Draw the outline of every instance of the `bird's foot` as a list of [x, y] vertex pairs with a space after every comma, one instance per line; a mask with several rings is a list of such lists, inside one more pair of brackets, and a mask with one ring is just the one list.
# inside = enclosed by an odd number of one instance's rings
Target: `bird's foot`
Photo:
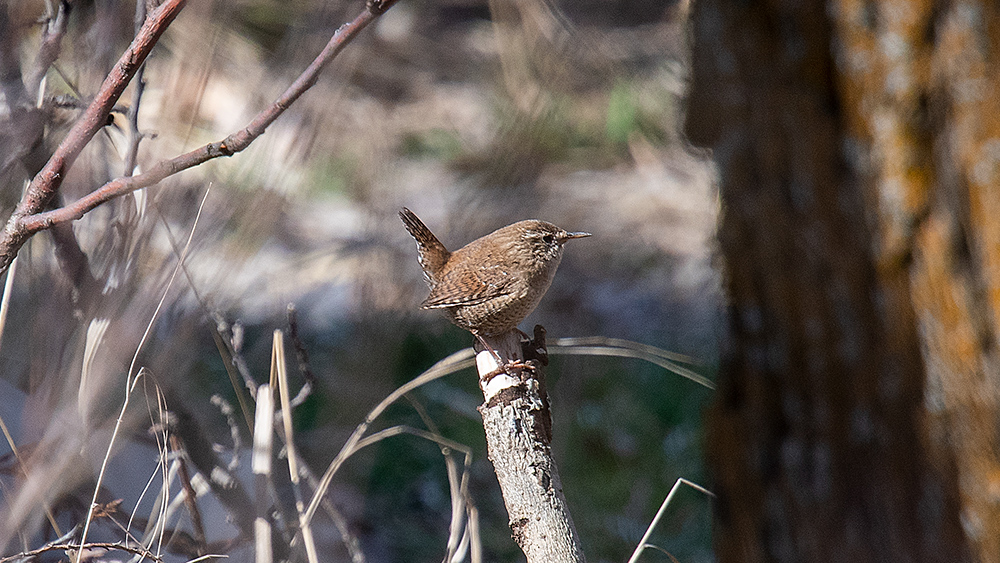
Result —
[[511, 360], [507, 362], [498, 362], [498, 367], [491, 371], [481, 376], [481, 381], [485, 384], [489, 383], [494, 377], [501, 375], [507, 375], [523, 383], [538, 370], [538, 362], [535, 360]]

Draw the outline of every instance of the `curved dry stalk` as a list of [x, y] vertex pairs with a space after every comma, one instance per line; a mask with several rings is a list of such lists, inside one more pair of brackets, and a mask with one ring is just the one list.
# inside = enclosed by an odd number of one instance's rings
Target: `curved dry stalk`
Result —
[[[151, 434], [155, 442], [158, 454], [156, 468], [150, 476], [134, 505], [126, 525], [125, 530], [131, 530], [136, 519], [139, 508], [158, 476], [160, 477], [160, 489], [158, 497], [164, 499], [169, 496], [169, 469], [167, 464], [168, 454], [167, 446], [168, 440], [166, 399], [158, 385], [154, 384], [157, 410], [155, 417], [148, 400], [148, 390], [146, 391], [147, 401], [147, 412], [151, 425], [154, 430]], [[164, 503], [155, 503], [149, 520], [156, 523], [151, 532], [147, 522], [147, 529], [142, 538], [135, 542], [149, 550], [158, 539], [157, 548], [157, 555], [161, 555], [164, 544], [163, 538], [166, 526], [159, 524], [165, 522], [167, 509]]]
[[[395, 390], [370, 411], [365, 420], [359, 424], [327, 469], [317, 486], [304, 515], [304, 523], [309, 524], [332, 481], [333, 477], [346, 460], [358, 450], [385, 437], [403, 432], [417, 434], [411, 430], [389, 429], [365, 437], [365, 433], [371, 424], [386, 408], [411, 391], [429, 382], [459, 370], [476, 365], [475, 354], [471, 348], [465, 348], [440, 361], [417, 377]], [[675, 362], [697, 363], [694, 359], [651, 346], [626, 340], [597, 337], [559, 339], [554, 342], [555, 354], [607, 355], [643, 359], [683, 376], [714, 390], [714, 383]], [[440, 445], [447, 445], [435, 439]], [[589, 344], [585, 347], [578, 344]]]
[[712, 498], [717, 496], [707, 489], [693, 482], [683, 478], [678, 478], [673, 485], [658, 510], [629, 560], [628, 563], [636, 563], [643, 550], [648, 547], [660, 550], [666, 552], [656, 546], [647, 543], [650, 536], [662, 517], [665, 510], [670, 503], [676, 492], [681, 484], [685, 484], [702, 493]]
[[[474, 517], [468, 510], [474, 507], [468, 488], [468, 472], [471, 461], [471, 450], [466, 451], [466, 463], [460, 478], [457, 465], [450, 448], [439, 442], [441, 453], [445, 461], [452, 504], [452, 516], [444, 561], [461, 561], [465, 559], [463, 553], [470, 541], [469, 522]], [[421, 403], [408, 394], [407, 399], [431, 433], [437, 436], [443, 436], [438, 426]]]
[[[442, 436], [420, 407], [414, 405], [425, 422], [431, 422], [429, 431], [403, 425], [394, 426], [375, 433], [359, 441], [354, 449], [355, 453], [361, 449], [390, 437], [405, 434], [418, 437], [437, 443], [445, 460], [452, 503], [452, 516], [444, 561], [456, 561], [463, 539], [467, 543], [478, 540], [478, 530], [470, 530], [469, 522], [475, 517], [471, 512], [466, 517], [466, 512], [474, 508], [468, 488], [469, 482], [469, 473], [472, 461], [472, 450], [468, 446]], [[460, 476], [451, 449], [464, 454], [464, 463]], [[477, 534], [476, 538], [469, 538], [472, 533]]]
[[625, 339], [601, 336], [591, 336], [587, 337], [565, 337], [556, 339], [553, 344], [557, 346], [603, 346], [632, 349], [657, 357], [666, 359], [671, 361], [694, 365], [699, 365], [703, 363], [697, 358], [674, 352], [651, 345]]
[[549, 345], [549, 353], [559, 355], [597, 355], [633, 358], [645, 360], [712, 390], [716, 389], [715, 383], [705, 377], [678, 363], [680, 361], [685, 363], [696, 364], [698, 360], [649, 345], [622, 339], [598, 337], [574, 337], [557, 339]]
[[459, 351], [438, 362], [420, 375], [391, 393], [370, 411], [364, 422], [358, 425], [343, 447], [328, 467], [316, 488], [305, 514], [305, 521], [310, 522], [322, 499], [328, 489], [334, 475], [344, 462], [358, 449], [358, 445], [371, 423], [389, 406], [407, 393], [429, 382], [459, 370], [474, 366], [475, 361], [472, 349], [468, 348]]
[[[83, 531], [81, 536], [80, 545], [85, 545], [90, 526], [92, 522], [94, 509], [97, 505], [97, 496], [100, 490], [117, 436], [124, 421], [126, 411], [129, 405], [132, 393], [142, 374], [142, 369], [137, 375], [133, 376], [139, 353], [145, 343], [160, 312], [170, 288], [179, 271], [187, 255], [191, 242], [210, 190], [206, 190], [205, 195], [201, 202], [184, 249], [165, 287], [160, 300], [151, 317], [142, 336], [131, 361], [127, 374], [126, 382], [125, 397], [101, 466], [94, 489], [93, 497], [88, 508]], [[80, 563], [84, 550], [80, 550], [76, 558], [76, 563]]]

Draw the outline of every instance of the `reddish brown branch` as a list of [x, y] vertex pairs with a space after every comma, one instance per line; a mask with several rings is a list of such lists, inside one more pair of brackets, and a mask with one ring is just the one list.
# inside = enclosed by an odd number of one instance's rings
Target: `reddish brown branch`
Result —
[[[132, 177], [122, 177], [111, 181], [76, 201], [56, 210], [41, 212], [36, 208], [22, 212], [23, 200], [10, 220], [0, 242], [0, 272], [8, 266], [18, 250], [30, 236], [53, 225], [78, 219], [99, 205], [127, 193], [153, 185], [167, 177], [215, 158], [232, 155], [244, 150], [257, 138], [293, 103], [316, 82], [320, 72], [357, 34], [394, 4], [396, 0], [369, 1], [365, 11], [338, 29], [322, 51], [278, 99], [255, 116], [246, 127], [233, 133], [221, 141], [210, 143], [192, 151], [157, 163], [143, 173]], [[51, 167], [47, 166], [38, 176], [43, 175]], [[56, 168], [50, 174], [57, 174], [61, 168]]]
[[22, 218], [40, 212], [57, 191], [70, 167], [85, 146], [107, 122], [109, 113], [165, 29], [173, 20], [184, 5], [186, 0], [167, 0], [149, 16], [130, 46], [121, 57], [107, 77], [93, 100], [38, 174], [34, 177], [25, 194], [8, 221], [0, 242], [0, 269], [6, 269], [22, 245], [35, 232], [22, 226]]
[[170, 434], [170, 448], [174, 454], [179, 454], [179, 479], [185, 494], [184, 502], [191, 518], [194, 530], [193, 534], [198, 556], [204, 555], [207, 551], [207, 543], [201, 514], [197, 502], [197, 494], [191, 482], [190, 474], [181, 441], [176, 434]]

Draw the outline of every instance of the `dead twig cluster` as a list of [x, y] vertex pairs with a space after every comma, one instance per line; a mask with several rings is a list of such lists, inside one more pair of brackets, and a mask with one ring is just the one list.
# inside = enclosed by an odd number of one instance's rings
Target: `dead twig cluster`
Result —
[[394, 4], [395, 0], [370, 0], [362, 13], [337, 29], [321, 52], [276, 100], [257, 114], [247, 125], [223, 139], [171, 158], [160, 160], [138, 175], [124, 175], [110, 181], [77, 200], [51, 210], [45, 210], [52, 201], [68, 171], [83, 149], [100, 129], [107, 125], [110, 113], [166, 29], [185, 5], [185, 0], [166, 0], [148, 15], [132, 43], [120, 58], [80, 117], [40, 171], [35, 175], [0, 235], [0, 271], [6, 270], [26, 241], [37, 232], [81, 218], [89, 211], [106, 202], [136, 190], [154, 185], [163, 179], [216, 158], [234, 155], [244, 150], [255, 140], [292, 104], [315, 83], [321, 71], [334, 58], [367, 26]]

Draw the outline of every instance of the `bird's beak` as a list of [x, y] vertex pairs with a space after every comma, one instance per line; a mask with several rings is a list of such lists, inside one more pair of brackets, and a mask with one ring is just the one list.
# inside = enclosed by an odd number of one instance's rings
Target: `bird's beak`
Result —
[[593, 236], [589, 233], [583, 232], [570, 232], [565, 234], [562, 238], [565, 240]]

